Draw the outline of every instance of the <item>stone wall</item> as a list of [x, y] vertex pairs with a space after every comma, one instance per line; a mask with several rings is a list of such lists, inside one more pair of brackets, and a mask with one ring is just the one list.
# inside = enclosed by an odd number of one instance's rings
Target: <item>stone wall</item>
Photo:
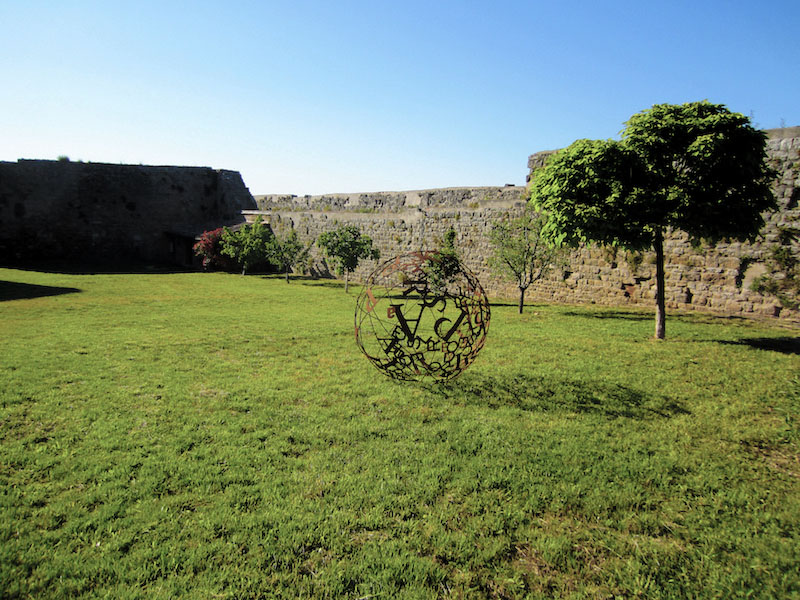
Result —
[[[259, 211], [245, 211], [249, 221], [261, 214], [277, 232], [294, 227], [302, 239], [309, 240], [342, 224], [355, 224], [376, 242], [384, 258], [415, 250], [435, 247], [451, 226], [457, 231], [457, 244], [462, 260], [478, 277], [490, 295], [512, 298], [518, 294], [516, 287], [489, 271], [487, 260], [492, 250], [486, 236], [493, 222], [508, 213], [519, 212], [524, 205], [524, 187], [455, 188], [415, 191], [311, 196], [256, 196]], [[777, 226], [793, 221], [800, 222], [800, 127], [768, 131], [770, 160], [780, 173], [775, 190], [781, 209], [768, 217], [763, 239], [753, 244], [722, 243], [713, 247], [693, 248], [681, 232], [672, 233], [665, 242], [666, 262], [666, 300], [669, 308], [695, 309], [732, 314], [778, 316], [788, 319], [799, 319], [798, 313], [782, 309], [773, 298], [762, 296], [748, 289], [749, 283], [763, 269], [759, 263], [776, 239]], [[655, 293], [655, 259], [651, 253], [635, 256], [620, 252], [614, 255], [601, 248], [593, 247], [573, 251], [569, 266], [532, 285], [527, 294], [529, 300], [614, 305], [653, 305]], [[375, 266], [375, 261], [367, 261], [360, 266], [354, 277], [363, 280]], [[528, 161], [531, 168], [539, 167], [551, 152], [533, 154]], [[323, 258], [316, 251], [314, 271], [324, 274], [329, 272]]]
[[0, 162], [0, 257], [1, 261], [59, 258], [76, 258], [92, 260], [136, 259], [149, 261], [191, 263], [190, 245], [195, 235], [222, 225], [243, 222], [241, 211], [256, 208], [255, 202], [238, 172], [199, 167], [145, 166], [38, 160], [21, 160], [16, 162]]
[[[458, 234], [457, 241], [460, 257], [485, 283], [491, 278], [486, 266], [486, 258], [490, 250], [486, 236], [492, 222], [510, 211], [519, 212], [524, 205], [524, 188], [511, 186], [476, 188], [452, 188], [399, 192], [381, 192], [365, 194], [336, 194], [316, 196], [256, 196], [259, 211], [244, 211], [249, 222], [260, 215], [279, 236], [294, 227], [302, 240], [315, 239], [322, 233], [346, 224], [354, 224], [373, 239], [385, 259], [406, 252], [437, 247], [450, 227], [455, 228]], [[315, 247], [313, 272], [326, 275], [331, 272], [319, 251]], [[365, 279], [376, 265], [375, 261], [367, 261], [361, 264], [354, 275], [355, 279]], [[504, 284], [493, 280], [489, 290], [499, 294]]]
[[[764, 271], [763, 260], [777, 239], [777, 227], [791, 223], [800, 224], [800, 127], [767, 130], [769, 162], [780, 173], [773, 188], [780, 208], [777, 212], [765, 216], [766, 224], [760, 239], [754, 243], [726, 242], [710, 247], [693, 248], [685, 234], [675, 231], [665, 240], [666, 296], [668, 307], [707, 310], [732, 314], [756, 314], [794, 319], [800, 318], [799, 312], [782, 309], [774, 298], [762, 296], [748, 289], [752, 280]], [[554, 299], [566, 301], [617, 303], [655, 303], [655, 256], [651, 253], [644, 253], [641, 264], [629, 264], [630, 255], [624, 253], [614, 256], [598, 249], [586, 249], [579, 253], [572, 265], [572, 272], [564, 282], [568, 290], [552, 284], [548, 290]], [[530, 172], [540, 167], [552, 152], [533, 154], [529, 159]]]
[[[207, 230], [262, 215], [278, 233], [293, 227], [308, 241], [343, 224], [355, 224], [374, 239], [384, 258], [415, 250], [436, 248], [450, 226], [456, 230], [459, 254], [492, 296], [514, 298], [518, 292], [514, 285], [490, 272], [487, 261], [492, 251], [487, 236], [494, 220], [523, 210], [526, 189], [512, 186], [310, 196], [268, 195], [253, 199], [237, 172], [191, 167], [160, 167], [31, 160], [14, 162], [0, 162], [0, 262], [41, 258], [135, 259], [191, 263], [190, 247], [195, 235]], [[666, 240], [666, 295], [668, 307], [799, 319], [798, 313], [781, 309], [776, 301], [748, 290], [749, 282], [763, 270], [760, 262], [776, 239], [778, 226], [800, 220], [800, 127], [768, 131], [770, 160], [781, 175], [774, 186], [781, 210], [769, 216], [762, 239], [754, 244], [724, 243], [708, 248], [693, 248], [679, 231]], [[615, 305], [653, 305], [655, 272], [652, 255], [633, 256], [620, 252], [616, 256], [598, 247], [573, 251], [569, 266], [534, 284], [526, 295], [530, 300]], [[313, 271], [329, 275], [328, 264], [315, 248]], [[551, 152], [540, 152], [529, 157], [529, 168], [538, 168]], [[355, 278], [363, 280], [376, 265], [368, 260], [356, 271]]]

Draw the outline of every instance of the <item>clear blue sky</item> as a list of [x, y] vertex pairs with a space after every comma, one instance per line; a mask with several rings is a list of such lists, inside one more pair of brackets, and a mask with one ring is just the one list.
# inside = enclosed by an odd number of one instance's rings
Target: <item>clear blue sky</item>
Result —
[[0, 0], [0, 159], [68, 157], [97, 162], [196, 165], [239, 170], [253, 193], [353, 192], [524, 183], [527, 156], [536, 151], [562, 147], [579, 138], [616, 138], [627, 117], [656, 103], [710, 99], [748, 116], [761, 128], [800, 125], [800, 4], [799, 0], [627, 2], [619, 1], [307, 1], [76, 1]]

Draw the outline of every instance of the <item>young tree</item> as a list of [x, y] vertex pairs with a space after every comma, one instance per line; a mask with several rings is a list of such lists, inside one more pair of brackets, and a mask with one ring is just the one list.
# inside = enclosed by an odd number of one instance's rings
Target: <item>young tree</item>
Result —
[[542, 214], [534, 212], [528, 206], [520, 216], [513, 218], [506, 217], [494, 223], [489, 235], [491, 243], [494, 247], [494, 252], [489, 261], [490, 268], [516, 281], [520, 292], [518, 307], [519, 314], [523, 313], [525, 292], [532, 283], [544, 277], [555, 266], [564, 262], [564, 250], [547, 242], [541, 233], [546, 220]]
[[724, 106], [703, 101], [678, 105], [662, 104], [633, 115], [627, 122], [620, 141], [579, 140], [550, 157], [546, 165], [534, 174], [531, 190], [531, 201], [535, 209], [546, 212], [548, 219], [542, 233], [556, 243], [576, 244], [594, 242], [636, 250], [652, 248], [656, 255], [656, 315], [655, 338], [665, 338], [664, 257], [664, 232], [670, 228], [683, 230], [692, 238], [714, 242], [724, 238], [753, 240], [765, 222], [761, 213], [777, 209], [777, 204], [770, 185], [775, 173], [766, 163], [766, 135], [752, 127], [747, 117], [730, 111]]
[[368, 236], [362, 235], [357, 227], [353, 225], [346, 225], [332, 231], [326, 232], [319, 236], [317, 244], [334, 263], [337, 274], [345, 276], [345, 290], [347, 294], [349, 281], [349, 274], [355, 270], [362, 259], [378, 259], [380, 255], [378, 249], [373, 247], [372, 239]]
[[305, 264], [309, 257], [310, 251], [313, 241], [305, 245], [299, 241], [296, 230], [292, 229], [286, 238], [282, 240], [274, 236], [270, 252], [271, 262], [275, 263], [285, 274], [286, 282], [289, 283], [289, 271], [294, 267]]
[[441, 247], [435, 251], [425, 266], [425, 270], [430, 287], [437, 291], [444, 291], [448, 284], [459, 271], [460, 265], [457, 251], [455, 247], [456, 231], [451, 227], [445, 234]]
[[273, 235], [271, 228], [264, 225], [259, 216], [252, 225], [245, 225], [235, 231], [225, 227], [222, 234], [221, 241], [223, 254], [232, 258], [242, 267], [242, 276], [255, 265], [269, 261]]

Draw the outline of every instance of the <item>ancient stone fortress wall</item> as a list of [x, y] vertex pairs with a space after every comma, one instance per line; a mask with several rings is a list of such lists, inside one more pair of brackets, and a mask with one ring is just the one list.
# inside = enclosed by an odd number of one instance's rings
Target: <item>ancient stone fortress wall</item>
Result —
[[[487, 235], [493, 222], [509, 212], [518, 213], [524, 205], [524, 188], [512, 186], [505, 187], [451, 188], [398, 192], [381, 192], [362, 194], [335, 194], [316, 196], [256, 196], [259, 211], [245, 211], [248, 222], [260, 215], [278, 235], [294, 227], [302, 240], [316, 239], [321, 233], [335, 229], [341, 225], [354, 224], [374, 240], [384, 261], [396, 255], [423, 249], [435, 249], [451, 226], [458, 232], [457, 245], [461, 260], [477, 274], [485, 286], [492, 278], [488, 271], [486, 261], [490, 251]], [[327, 275], [332, 270], [315, 247], [313, 272]], [[376, 265], [376, 261], [364, 261], [353, 275], [355, 279], [365, 279]], [[493, 280], [488, 289], [498, 294], [503, 285]]]
[[195, 235], [222, 225], [242, 222], [241, 210], [255, 208], [255, 202], [238, 172], [199, 167], [146, 166], [38, 160], [20, 160], [16, 162], [0, 162], [0, 251], [2, 260], [43, 258], [124, 259], [185, 263], [192, 256], [187, 252]]
[[[410, 251], [435, 248], [450, 226], [457, 231], [457, 246], [462, 260], [478, 277], [490, 295], [513, 298], [519, 293], [514, 283], [500, 278], [489, 270], [487, 259], [492, 254], [488, 236], [492, 223], [508, 213], [518, 213], [525, 204], [525, 189], [521, 187], [486, 187], [358, 194], [337, 194], [301, 197], [281, 195], [256, 196], [259, 211], [245, 211], [250, 222], [260, 214], [278, 233], [294, 226], [302, 239], [308, 240], [344, 224], [355, 224], [376, 242], [384, 259]], [[695, 309], [734, 314], [753, 314], [798, 319], [800, 314], [781, 308], [773, 298], [762, 296], [748, 289], [753, 278], [762, 271], [760, 262], [777, 238], [777, 226], [793, 221], [800, 222], [800, 127], [768, 131], [770, 161], [780, 173], [775, 190], [781, 210], [769, 216], [762, 239], [753, 244], [729, 242], [710, 247], [692, 247], [683, 233], [675, 232], [665, 241], [666, 263], [666, 300], [669, 308]], [[602, 248], [590, 247], [573, 251], [568, 267], [532, 285], [526, 297], [531, 300], [614, 305], [653, 305], [655, 293], [655, 266], [652, 252], [636, 256], [621, 252], [614, 255]], [[364, 280], [377, 263], [368, 260], [360, 266], [354, 277]], [[550, 151], [530, 156], [529, 168], [540, 167]], [[316, 250], [314, 270], [327, 273], [327, 264]]]

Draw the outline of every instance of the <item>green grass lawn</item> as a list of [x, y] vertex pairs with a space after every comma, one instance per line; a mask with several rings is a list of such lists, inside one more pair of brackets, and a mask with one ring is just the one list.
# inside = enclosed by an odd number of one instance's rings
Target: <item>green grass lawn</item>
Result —
[[487, 346], [464, 376], [445, 386], [394, 383], [378, 373], [358, 351], [352, 334], [356, 288], [347, 296], [338, 282], [199, 273], [79, 275], [0, 269], [0, 597], [7, 598], [585, 598], [790, 598], [800, 596], [800, 346], [797, 328], [698, 314], [668, 316], [666, 343], [652, 342], [652, 315], [634, 310], [535, 305], [519, 317], [514, 301], [494, 305]]

